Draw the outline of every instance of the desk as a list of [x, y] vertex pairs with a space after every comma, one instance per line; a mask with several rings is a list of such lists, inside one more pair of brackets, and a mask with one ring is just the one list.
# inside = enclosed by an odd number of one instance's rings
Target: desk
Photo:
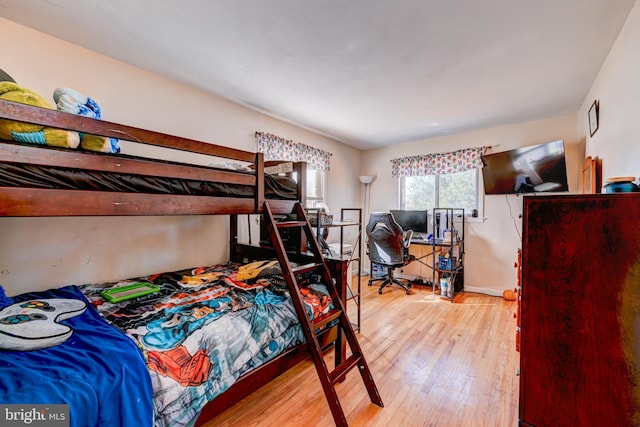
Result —
[[436, 251], [436, 259], [437, 257], [437, 252], [441, 252], [441, 245], [437, 244], [434, 246], [432, 240], [420, 239], [412, 239], [409, 251], [410, 254], [415, 256], [415, 261], [403, 267], [397, 268], [394, 273], [398, 277], [413, 281], [420, 282], [431, 285], [433, 277], [433, 252]]
[[[452, 302], [456, 293], [463, 291], [464, 287], [464, 245], [465, 223], [464, 209], [452, 208], [434, 208], [432, 217], [438, 219], [438, 226], [434, 220], [432, 235], [438, 235], [441, 227], [445, 236], [450, 236], [450, 240], [446, 241], [444, 239], [428, 240], [421, 238], [412, 238], [409, 253], [415, 256], [416, 261], [395, 270], [394, 274], [398, 277], [432, 286], [434, 295], [438, 294], [442, 297], [449, 298]], [[441, 254], [449, 257], [448, 261], [439, 266], [439, 259]], [[446, 277], [449, 279], [444, 281], [440, 280]], [[441, 290], [441, 281], [443, 285]]]
[[[434, 264], [437, 266], [439, 255], [444, 254], [450, 251], [454, 251], [454, 256], [460, 257], [463, 252], [460, 241], [453, 243], [438, 240], [434, 243], [432, 240], [419, 239], [411, 240], [411, 245], [409, 249], [410, 254], [415, 256], [415, 261], [405, 266], [395, 270], [396, 276], [419, 283], [422, 283], [433, 287], [434, 294], [440, 291], [440, 278], [444, 274], [452, 278], [455, 288], [455, 292], [460, 292], [463, 288], [463, 269], [461, 260], [456, 263], [453, 271], [439, 268], [433, 268]], [[453, 295], [449, 297], [453, 299]]]

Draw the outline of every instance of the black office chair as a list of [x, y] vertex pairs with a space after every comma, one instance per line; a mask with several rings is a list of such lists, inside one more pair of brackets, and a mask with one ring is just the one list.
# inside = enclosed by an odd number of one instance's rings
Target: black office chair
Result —
[[415, 260], [415, 256], [409, 254], [409, 248], [413, 232], [412, 230], [403, 231], [402, 227], [398, 224], [390, 213], [386, 212], [372, 212], [366, 228], [366, 232], [368, 240], [367, 249], [371, 265], [379, 265], [387, 270], [387, 275], [380, 278], [374, 278], [372, 270], [368, 285], [371, 286], [374, 281], [384, 280], [377, 292], [381, 294], [384, 287], [395, 283], [404, 289], [409, 296], [410, 292], [410, 283], [404, 283], [394, 277], [393, 273], [393, 269], [404, 266]]

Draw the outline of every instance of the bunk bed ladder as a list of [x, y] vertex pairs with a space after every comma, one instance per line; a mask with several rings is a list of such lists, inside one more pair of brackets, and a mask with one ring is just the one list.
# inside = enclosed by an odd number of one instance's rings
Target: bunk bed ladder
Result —
[[[336, 426], [347, 426], [348, 424], [336, 392], [335, 384], [342, 381], [349, 371], [357, 366], [372, 403], [383, 408], [383, 403], [365, 359], [352, 326], [345, 312], [343, 303], [336, 289], [329, 269], [308, 220], [304, 209], [300, 203], [295, 204], [293, 211], [297, 219], [279, 222], [275, 220], [269, 202], [264, 202], [264, 213], [268, 231], [278, 257], [284, 278], [288, 285], [296, 311], [306, 338], [311, 356], [320, 380], [335, 422]], [[319, 274], [323, 282], [327, 286], [335, 308], [322, 316], [313, 320], [309, 320], [300, 290], [297, 277], [308, 272], [315, 272]], [[333, 371], [329, 371], [326, 364], [315, 332], [324, 326], [329, 324], [337, 319], [340, 331], [345, 337], [351, 351], [351, 355], [339, 363]], [[281, 237], [280, 230], [286, 228], [303, 230], [309, 243], [313, 259], [312, 263], [292, 267], [291, 263]]]

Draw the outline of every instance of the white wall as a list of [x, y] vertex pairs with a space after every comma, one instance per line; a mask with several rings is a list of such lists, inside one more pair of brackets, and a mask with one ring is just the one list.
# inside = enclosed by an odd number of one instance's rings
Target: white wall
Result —
[[[360, 190], [358, 180], [360, 165], [360, 152], [335, 141], [172, 81], [0, 18], [0, 38], [12, 41], [3, 45], [3, 60], [0, 66], [20, 84], [37, 92], [52, 101], [53, 90], [60, 86], [68, 86], [89, 95], [99, 102], [106, 120], [251, 151], [256, 151], [255, 131], [265, 131], [332, 152], [332, 169], [329, 175], [328, 205], [334, 208], [359, 206]], [[183, 217], [19, 218], [0, 218], [0, 282], [10, 295], [23, 291], [45, 289], [67, 284], [107, 281], [228, 260], [228, 222], [226, 216], [208, 217]]]
[[[640, 177], [640, 4], [636, 3], [590, 90], [585, 98], [579, 111], [578, 132], [579, 138], [586, 141], [586, 155], [599, 157], [602, 161], [603, 177], [630, 176]], [[595, 99], [600, 101], [600, 119], [599, 128], [592, 138], [589, 134], [588, 111]]]
[[[365, 151], [362, 158], [363, 174], [378, 175], [371, 187], [371, 211], [397, 209], [398, 189], [397, 179], [392, 177], [390, 160], [394, 158], [419, 154], [446, 152], [470, 147], [492, 146], [492, 152], [505, 151], [514, 148], [562, 139], [565, 143], [569, 188], [573, 193], [578, 190], [579, 178], [584, 155], [584, 146], [578, 142], [576, 131], [577, 117], [573, 114], [548, 119], [413, 142], [393, 147]], [[513, 265], [516, 260], [517, 249], [521, 246], [521, 227], [522, 197], [513, 195], [499, 196], [484, 197], [484, 221], [467, 223], [465, 238], [465, 289], [495, 295], [502, 295], [502, 290], [514, 288], [516, 282], [516, 271]]]
[[[428, 152], [452, 151], [464, 147], [491, 145], [497, 151], [559, 139], [566, 140], [570, 191], [577, 192], [581, 166], [585, 154], [603, 158], [603, 176], [637, 176], [640, 156], [640, 122], [637, 118], [640, 104], [640, 6], [636, 3], [626, 24], [577, 114], [503, 127], [409, 143], [391, 148], [359, 152], [334, 141], [171, 81], [4, 20], [0, 18], [0, 36], [12, 42], [5, 44], [2, 68], [22, 84], [48, 97], [56, 86], [69, 86], [89, 94], [101, 103], [105, 119], [252, 151], [256, 149], [253, 132], [260, 129], [333, 152], [328, 205], [334, 210], [361, 205], [363, 196], [357, 176], [370, 174], [379, 176], [371, 187], [371, 210], [396, 208], [397, 185], [390, 175], [390, 158]], [[227, 234], [225, 217], [151, 218], [58, 218], [52, 219], [0, 218], [0, 282], [10, 294], [72, 283], [108, 280], [225, 260], [228, 246], [218, 244]], [[465, 278], [467, 288], [498, 294], [515, 284], [514, 254], [519, 246], [521, 198], [514, 196], [490, 196], [485, 198], [485, 222], [469, 224]], [[587, 111], [595, 98], [600, 100], [600, 128], [592, 139], [588, 134]]]

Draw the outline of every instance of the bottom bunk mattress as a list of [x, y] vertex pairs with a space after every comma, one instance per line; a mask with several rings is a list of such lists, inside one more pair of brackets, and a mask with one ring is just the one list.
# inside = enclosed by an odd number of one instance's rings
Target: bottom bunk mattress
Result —
[[[82, 291], [107, 321], [126, 333], [142, 350], [146, 359], [152, 383], [156, 426], [181, 425], [192, 425], [205, 404], [226, 390], [241, 376], [262, 365], [287, 349], [304, 342], [304, 336], [277, 261], [271, 260], [247, 264], [227, 264], [154, 275], [120, 282], [81, 286]], [[315, 283], [315, 278], [309, 277], [310, 282], [303, 293], [309, 317], [313, 318], [333, 308], [326, 287]], [[110, 303], [103, 298], [103, 291], [133, 284], [147, 284], [157, 287], [156, 292], [129, 300]]]
[[[142, 351], [125, 334], [107, 323], [91, 305], [76, 286], [68, 286], [50, 291], [28, 293], [9, 298], [0, 286], [0, 404], [17, 406], [4, 408], [0, 420], [10, 421], [14, 425], [20, 424], [47, 425], [45, 416], [65, 416], [67, 424], [75, 427], [98, 426], [149, 426], [153, 421], [152, 388]], [[68, 413], [58, 413], [44, 405], [68, 404]]]

